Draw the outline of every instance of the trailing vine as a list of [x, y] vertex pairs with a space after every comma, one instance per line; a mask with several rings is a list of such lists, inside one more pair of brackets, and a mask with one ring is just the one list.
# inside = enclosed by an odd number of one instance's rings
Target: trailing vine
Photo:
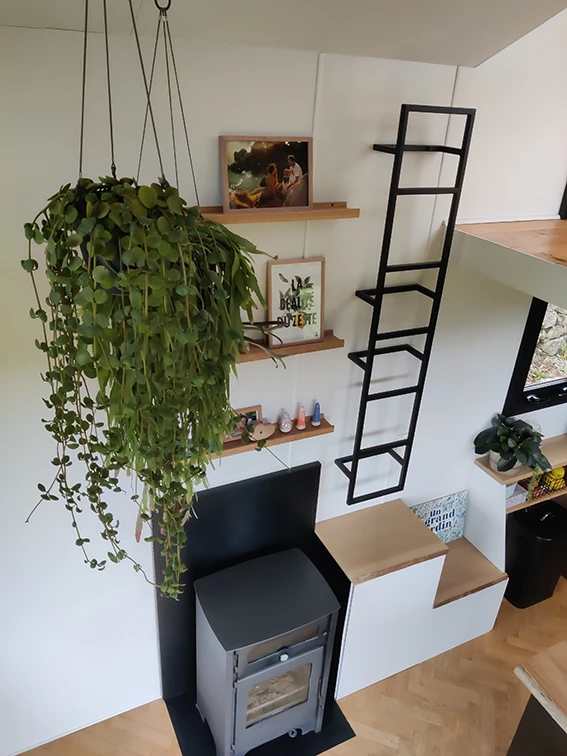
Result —
[[[139, 523], [157, 517], [159, 534], [144, 539], [159, 542], [165, 563], [160, 585], [162, 595], [177, 598], [183, 589], [181, 551], [186, 543], [184, 525], [190, 514], [196, 484], [206, 482], [206, 469], [213, 453], [222, 450], [223, 434], [233, 430], [233, 414], [229, 401], [229, 377], [246, 342], [241, 310], [252, 323], [256, 305], [265, 306], [250, 258], [258, 248], [218, 224], [205, 220], [197, 208], [187, 208], [174, 187], [157, 184], [139, 186], [134, 179], [106, 177], [95, 182], [83, 177], [76, 186], [64, 185], [25, 228], [30, 250], [21, 266], [31, 274], [37, 305], [29, 314], [41, 322], [42, 336], [35, 344], [47, 357], [47, 370], [42, 377], [50, 389], [44, 401], [52, 416], [43, 423], [57, 444], [54, 480], [48, 485], [39, 483], [40, 501], [62, 500], [69, 512], [77, 543], [91, 569], [104, 569], [108, 560], [115, 563], [129, 560], [138, 572], [144, 569], [119, 543], [119, 521], [109, 509], [108, 493], [123, 491], [119, 473], [130, 473], [142, 483], [142, 493], [131, 496], [139, 510]], [[81, 534], [80, 523], [85, 502], [99, 520], [107, 552], [103, 559], [92, 556], [90, 540]], [[42, 304], [35, 275], [40, 265], [33, 255], [33, 244], [44, 245], [49, 294]], [[81, 473], [74, 474], [77, 463], [83, 467]]]

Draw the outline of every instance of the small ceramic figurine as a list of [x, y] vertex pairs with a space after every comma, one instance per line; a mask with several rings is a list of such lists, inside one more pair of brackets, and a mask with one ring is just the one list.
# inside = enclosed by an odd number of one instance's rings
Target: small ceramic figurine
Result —
[[320, 403], [316, 401], [314, 408], [312, 416], [311, 423], [313, 426], [317, 427], [321, 425]]
[[306, 427], [306, 422], [305, 409], [303, 405], [300, 405], [298, 416], [296, 422], [296, 428], [299, 430], [304, 430]]
[[291, 419], [288, 413], [284, 410], [281, 417], [279, 424], [279, 429], [282, 433], [286, 433], [291, 432], [293, 424]]

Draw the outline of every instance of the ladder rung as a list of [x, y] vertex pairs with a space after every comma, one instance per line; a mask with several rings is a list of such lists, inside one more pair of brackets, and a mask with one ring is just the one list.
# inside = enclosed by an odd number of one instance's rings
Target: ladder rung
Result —
[[343, 458], [339, 458], [335, 459], [335, 463], [340, 470], [344, 473], [346, 477], [350, 479], [351, 475], [351, 471], [346, 467], [345, 462], [348, 461], [352, 461], [352, 456], [349, 458], [345, 457]]
[[[460, 155], [462, 151], [461, 149], [453, 147], [441, 145], [422, 145], [404, 144], [401, 149], [405, 152], [440, 152], [449, 154]], [[397, 144], [374, 144], [373, 147], [374, 151], [392, 154], [396, 154]]]
[[[360, 449], [358, 457], [360, 459], [372, 457], [390, 453], [395, 449], [408, 445], [408, 439], [404, 439], [402, 440], [396, 441], [365, 448], [366, 449]], [[347, 476], [350, 476], [350, 470], [345, 467], [346, 463], [350, 463], [353, 461], [354, 455], [348, 455], [335, 459], [335, 463], [343, 470]]]
[[350, 360], [359, 367], [364, 370], [366, 369], [366, 363], [361, 358], [362, 356], [366, 357], [367, 353], [366, 350], [362, 352], [354, 352], [347, 355]]
[[434, 298], [435, 296], [435, 292], [425, 287], [420, 284], [406, 284], [404, 285], [386, 286], [383, 290], [383, 294], [402, 293], [407, 292], [416, 291], [429, 297]]
[[379, 333], [376, 336], [376, 340], [384, 340], [394, 338], [400, 338], [410, 336], [423, 335], [428, 333], [428, 327], [418, 327], [420, 328], [415, 328]]
[[433, 262], [425, 262], [402, 264], [396, 264], [387, 266], [386, 271], [389, 272], [399, 272], [419, 270], [428, 269], [440, 268], [443, 262], [439, 261], [435, 261]]
[[[373, 356], [379, 356], [387, 354], [403, 352], [406, 351], [418, 359], [422, 360], [424, 355], [410, 344], [402, 344], [398, 345], [377, 348], [373, 350]], [[355, 352], [348, 353], [348, 358], [358, 366], [363, 369], [366, 369], [367, 364], [366, 360], [368, 355], [368, 349]]]
[[432, 113], [450, 115], [467, 115], [471, 116], [476, 113], [476, 109], [472, 108], [468, 108], [448, 106], [433, 106], [417, 104], [406, 104], [401, 106], [408, 112]]
[[[409, 284], [386, 286], [383, 288], [382, 293], [385, 294], [402, 293], [415, 291], [432, 298], [435, 298], [435, 292], [419, 284], [413, 283], [415, 284]], [[364, 290], [358, 290], [354, 293], [358, 298], [373, 306], [374, 306], [377, 289], [366, 289]]]
[[413, 356], [420, 360], [424, 360], [424, 354], [410, 345], [406, 345], [406, 351], [407, 351]]
[[403, 458], [394, 450], [392, 448], [389, 452], [390, 456], [391, 456], [401, 465], [405, 464], [404, 463], [404, 458]]
[[390, 453], [392, 449], [399, 448], [405, 446], [410, 442], [407, 438], [402, 440], [396, 441], [365, 448], [361, 448], [358, 456], [362, 459], [378, 456], [386, 453]]
[[358, 290], [354, 293], [358, 298], [373, 306], [374, 306], [374, 298], [376, 293], [376, 289], [368, 289], [366, 290]]
[[459, 189], [455, 187], [401, 187], [397, 189], [397, 195], [422, 195], [459, 194]]
[[403, 490], [403, 486], [398, 485], [396, 486], [380, 490], [372, 493], [366, 494], [359, 496], [353, 498], [350, 504], [356, 504], [376, 498], [398, 492]]
[[367, 401], [372, 401], [390, 398], [409, 394], [416, 393], [418, 389], [418, 386], [411, 386], [398, 389], [368, 394]]

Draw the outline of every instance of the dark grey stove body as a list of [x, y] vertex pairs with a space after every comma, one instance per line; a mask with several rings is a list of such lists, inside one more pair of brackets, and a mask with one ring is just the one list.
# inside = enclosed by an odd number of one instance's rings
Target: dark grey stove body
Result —
[[252, 749], [287, 732], [291, 735], [321, 730], [339, 603], [321, 574], [298, 548], [245, 562], [196, 581], [197, 705], [202, 717], [208, 724], [216, 744], [217, 756], [242, 756]]

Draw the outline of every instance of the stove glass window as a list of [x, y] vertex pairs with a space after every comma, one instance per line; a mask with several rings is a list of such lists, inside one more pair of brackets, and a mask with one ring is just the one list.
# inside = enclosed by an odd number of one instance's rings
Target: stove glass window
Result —
[[248, 694], [246, 717], [246, 728], [256, 723], [307, 701], [309, 697], [309, 685], [312, 669], [312, 664], [305, 664], [252, 686]]

